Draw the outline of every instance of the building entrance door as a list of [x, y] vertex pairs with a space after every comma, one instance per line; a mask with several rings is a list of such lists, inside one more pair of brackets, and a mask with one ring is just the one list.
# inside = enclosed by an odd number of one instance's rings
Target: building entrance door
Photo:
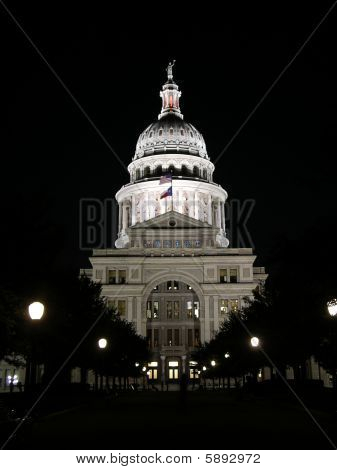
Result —
[[169, 381], [178, 381], [179, 379], [179, 361], [169, 361], [168, 364], [168, 377]]

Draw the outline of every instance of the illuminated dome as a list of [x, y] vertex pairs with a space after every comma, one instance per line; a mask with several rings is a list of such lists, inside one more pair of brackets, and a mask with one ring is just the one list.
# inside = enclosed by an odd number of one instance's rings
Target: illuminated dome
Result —
[[181, 93], [178, 87], [173, 80], [172, 69], [173, 63], [168, 71], [168, 81], [164, 84], [160, 95], [162, 99], [162, 109], [157, 121], [146, 128], [139, 138], [137, 143], [135, 155], [133, 160], [157, 154], [180, 154], [197, 156], [209, 160], [204, 139], [194, 126], [184, 121], [179, 106], [179, 100]]

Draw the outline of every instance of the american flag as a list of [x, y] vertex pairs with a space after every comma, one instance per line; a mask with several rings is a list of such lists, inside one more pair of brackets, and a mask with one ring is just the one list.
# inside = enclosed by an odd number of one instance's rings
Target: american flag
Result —
[[160, 177], [160, 184], [159, 182], [160, 186], [162, 184], [171, 183], [172, 181], [172, 176], [171, 174], [167, 174]]

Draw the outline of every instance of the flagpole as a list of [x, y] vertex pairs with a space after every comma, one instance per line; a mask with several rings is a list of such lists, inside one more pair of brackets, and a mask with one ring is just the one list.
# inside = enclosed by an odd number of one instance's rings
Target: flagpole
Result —
[[171, 169], [171, 195], [172, 193], [171, 198], [171, 210], [173, 213], [173, 173]]

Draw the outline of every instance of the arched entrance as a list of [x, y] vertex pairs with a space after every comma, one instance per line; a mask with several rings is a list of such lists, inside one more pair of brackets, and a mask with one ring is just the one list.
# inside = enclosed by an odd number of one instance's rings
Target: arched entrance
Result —
[[172, 277], [155, 285], [148, 294], [145, 304], [146, 320], [146, 337], [152, 354], [151, 363], [157, 365], [157, 373], [151, 372], [152, 380], [163, 385], [179, 383], [183, 374], [190, 375], [189, 364], [191, 354], [200, 343], [200, 322], [201, 306], [199, 298], [195, 290], [187, 283]]

